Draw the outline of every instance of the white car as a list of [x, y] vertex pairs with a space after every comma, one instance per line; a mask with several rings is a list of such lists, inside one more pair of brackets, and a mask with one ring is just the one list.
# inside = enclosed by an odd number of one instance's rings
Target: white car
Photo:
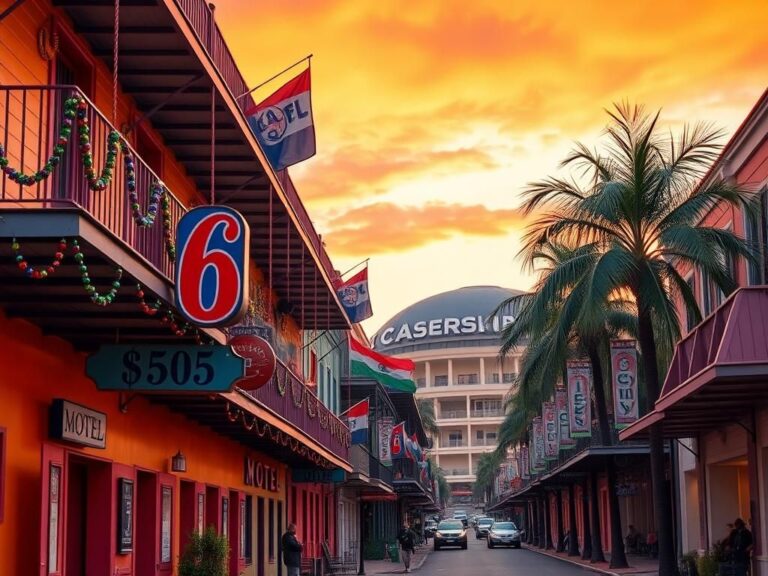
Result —
[[511, 546], [517, 548], [521, 548], [521, 533], [513, 522], [494, 522], [491, 527], [487, 537], [487, 544], [488, 548], [493, 548], [497, 546]]

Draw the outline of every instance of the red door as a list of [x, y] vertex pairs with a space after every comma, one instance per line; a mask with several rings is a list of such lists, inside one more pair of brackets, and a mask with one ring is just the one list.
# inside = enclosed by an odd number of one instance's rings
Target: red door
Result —
[[40, 576], [59, 576], [63, 573], [64, 557], [63, 526], [65, 517], [64, 504], [65, 461], [63, 448], [43, 443], [41, 466], [42, 489], [40, 502], [41, 506], [40, 549]]

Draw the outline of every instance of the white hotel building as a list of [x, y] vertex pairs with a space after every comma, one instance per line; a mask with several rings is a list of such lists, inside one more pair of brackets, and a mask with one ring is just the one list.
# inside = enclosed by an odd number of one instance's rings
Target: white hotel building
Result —
[[374, 349], [385, 354], [412, 359], [416, 365], [417, 398], [427, 398], [434, 402], [439, 434], [433, 441], [432, 454], [451, 484], [454, 504], [468, 504], [479, 458], [482, 453], [492, 451], [496, 446], [499, 426], [504, 418], [504, 399], [517, 375], [520, 350], [509, 356], [502, 365], [498, 359], [500, 329], [514, 320], [510, 312], [489, 318], [497, 306], [506, 299], [521, 292], [493, 286], [473, 286], [439, 294], [415, 303], [384, 324], [374, 337]]

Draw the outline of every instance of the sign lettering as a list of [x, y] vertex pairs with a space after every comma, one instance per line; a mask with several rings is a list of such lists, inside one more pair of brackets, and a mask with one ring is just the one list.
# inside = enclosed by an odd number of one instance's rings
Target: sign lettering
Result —
[[499, 315], [487, 320], [483, 316], [449, 317], [418, 321], [412, 324], [404, 323], [398, 327], [394, 326], [386, 327], [377, 338], [379, 344], [387, 346], [405, 341], [411, 341], [434, 336], [443, 336], [491, 333], [499, 334], [502, 330], [515, 321], [515, 317], [510, 315]]
[[267, 465], [250, 457], [246, 456], [244, 464], [244, 485], [251, 486], [267, 491], [274, 492], [279, 492], [278, 479], [278, 472], [277, 468]]
[[542, 416], [544, 433], [545, 449], [545, 460], [556, 460], [559, 451], [558, 440], [558, 430], [555, 406], [554, 402], [543, 402], [542, 409]]
[[575, 438], [591, 436], [591, 385], [592, 375], [589, 361], [578, 360], [567, 362], [567, 373], [570, 419], [570, 427], [571, 437]]
[[615, 428], [621, 429], [636, 421], [639, 417], [637, 371], [637, 356], [635, 340], [611, 340], [611, 349], [612, 383], [614, 402]]
[[49, 411], [50, 423], [50, 434], [52, 438], [63, 440], [86, 446], [102, 449], [106, 447], [106, 414], [92, 410], [86, 407], [61, 399], [54, 399]]

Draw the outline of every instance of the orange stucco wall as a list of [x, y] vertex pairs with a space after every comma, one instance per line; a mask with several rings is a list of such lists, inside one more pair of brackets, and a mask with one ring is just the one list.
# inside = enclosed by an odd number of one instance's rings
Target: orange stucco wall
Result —
[[[107, 449], [70, 447], [77, 452], [151, 471], [169, 472], [169, 458], [180, 449], [186, 457], [188, 473], [176, 474], [177, 480], [192, 480], [260, 496], [285, 500], [286, 466], [261, 455], [256, 456], [262, 462], [279, 469], [279, 493], [256, 490], [243, 484], [244, 456], [252, 453], [245, 447], [141, 397], [132, 400], [125, 415], [118, 410], [118, 394], [97, 391], [93, 383], [84, 376], [85, 355], [75, 352], [64, 340], [44, 336], [36, 327], [22, 320], [11, 320], [0, 314], [0, 428], [6, 428], [6, 469], [1, 483], [5, 490], [5, 515], [0, 527], [0, 554], [5, 574], [34, 574], [38, 570], [41, 515], [41, 448], [48, 435], [48, 408], [53, 397], [61, 397], [107, 414]], [[174, 519], [173, 558], [178, 557], [179, 488], [174, 493]], [[130, 555], [116, 558], [116, 566], [130, 565]]]

